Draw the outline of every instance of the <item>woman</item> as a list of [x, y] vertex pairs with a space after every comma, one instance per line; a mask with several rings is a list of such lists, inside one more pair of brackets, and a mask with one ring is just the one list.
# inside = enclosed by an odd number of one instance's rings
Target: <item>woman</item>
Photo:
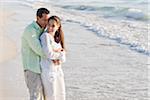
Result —
[[59, 17], [55, 16], [51, 16], [48, 20], [47, 31], [42, 34], [40, 38], [42, 47], [44, 51], [48, 58], [48, 59], [41, 58], [41, 67], [42, 71], [41, 76], [44, 88], [45, 95], [45, 99], [48, 100], [65, 100], [65, 92], [64, 75], [61, 67], [61, 63], [65, 62], [65, 51], [64, 38], [64, 34], [62, 30], [60, 19]]

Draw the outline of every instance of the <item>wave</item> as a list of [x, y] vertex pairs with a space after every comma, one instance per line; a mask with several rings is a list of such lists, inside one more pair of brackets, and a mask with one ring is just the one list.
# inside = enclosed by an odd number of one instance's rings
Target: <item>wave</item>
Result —
[[[119, 43], [125, 45], [129, 47], [130, 49], [148, 56], [150, 56], [150, 52], [148, 48], [148, 43], [149, 41], [147, 37], [148, 31], [147, 23], [142, 22], [130, 21], [126, 21], [126, 20], [115, 22], [117, 21], [112, 20], [108, 20], [102, 17], [101, 18], [94, 14], [87, 14], [89, 15], [83, 13], [77, 12], [68, 12], [68, 10], [59, 9], [59, 10], [63, 10], [59, 12], [62, 13], [61, 18], [65, 21], [77, 23], [84, 27], [88, 30], [93, 32], [97, 34], [97, 36], [107, 38], [113, 40], [114, 40]], [[134, 11], [136, 10], [126, 8], [126, 9], [123, 10], [133, 13], [131, 12], [140, 12], [138, 10]], [[110, 9], [114, 10], [116, 8], [106, 7], [102, 9]], [[130, 14], [131, 13], [126, 14], [129, 16]], [[141, 13], [137, 13], [139, 14]]]
[[111, 17], [121, 17], [119, 18], [123, 17], [127, 19], [131, 19], [143, 21], [149, 21], [150, 19], [150, 15], [148, 14], [146, 13], [148, 12], [143, 12], [142, 10], [138, 9], [131, 8], [125, 7], [118, 7], [110, 6], [96, 7], [84, 5], [64, 5], [66, 6], [61, 6], [62, 8], [70, 10], [71, 8], [72, 10], [85, 11], [96, 12], [100, 14], [102, 14], [103, 17], [108, 17], [106, 18]]
[[62, 6], [62, 8], [67, 9], [71, 9], [80, 10], [91, 11], [95, 11], [96, 9], [96, 8], [89, 6], [82, 5], [78, 6], [64, 5], [66, 6]]
[[[108, 32], [112, 29], [105, 29], [107, 28], [100, 26], [102, 25], [96, 26], [95, 24], [89, 23], [84, 22], [75, 20], [65, 20], [68, 22], [72, 22], [76, 23], [81, 24], [81, 26], [85, 27], [86, 29], [93, 32], [97, 34], [98, 37], [101, 37], [113, 40], [117, 42], [118, 43], [128, 46], [130, 49], [139, 53], [141, 53], [145, 55], [150, 56], [150, 52], [147, 47], [148, 45], [147, 41], [148, 39], [146, 41], [145, 40], [146, 44], [143, 43], [142, 45], [141, 41], [138, 41], [138, 38], [134, 39], [132, 38], [135, 38], [131, 35], [129, 34], [133, 34], [128, 31], [127, 31], [125, 36], [124, 32], [122, 33], [112, 33]], [[147, 38], [142, 38], [145, 39]], [[108, 25], [109, 27], [109, 24]], [[130, 37], [131, 36], [133, 37]]]
[[[62, 7], [60, 7], [53, 5], [49, 6], [48, 4], [49, 9], [56, 15], [60, 16], [61, 20], [65, 22], [65, 21], [70, 22], [77, 23], [84, 27], [88, 30], [93, 32], [97, 34], [97, 36], [107, 38], [115, 41], [121, 44], [128, 46], [130, 49], [148, 56], [150, 56], [150, 52], [148, 48], [148, 44], [149, 40], [147, 38], [148, 28], [146, 23], [133, 21], [129, 21], [123, 20], [125, 21], [119, 21], [109, 20], [105, 18], [97, 16], [97, 15], [90, 13], [88, 14], [80, 12], [72, 11], [68, 11], [68, 7], [66, 6], [67, 9], [62, 9]], [[125, 8], [127, 9], [120, 9], [123, 11], [117, 10], [123, 13], [125, 11], [133, 13], [134, 12], [135, 14], [135, 12], [139, 13], [141, 11]], [[105, 10], [109, 9], [115, 11], [116, 11], [116, 8], [112, 7], [101, 7], [101, 9]], [[31, 4], [31, 6], [32, 8], [34, 4]], [[128, 15], [130, 15], [129, 13]]]
[[146, 21], [150, 20], [150, 16], [146, 13], [145, 13], [141, 10], [140, 9], [128, 8], [124, 8], [122, 9], [117, 10], [116, 9], [115, 14], [123, 17], [134, 19], [137, 20]]

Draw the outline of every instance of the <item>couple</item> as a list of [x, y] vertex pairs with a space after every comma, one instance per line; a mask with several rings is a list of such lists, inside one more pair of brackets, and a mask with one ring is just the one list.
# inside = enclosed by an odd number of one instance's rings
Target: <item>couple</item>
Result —
[[62, 70], [61, 65], [65, 60], [66, 52], [65, 54], [64, 36], [61, 25], [60, 18], [56, 16], [53, 16], [49, 17], [49, 10], [45, 8], [39, 8], [36, 14], [37, 20], [32, 22], [31, 24], [26, 27], [24, 32], [22, 36], [22, 55], [23, 63], [25, 78], [26, 83], [29, 90], [30, 98], [30, 100], [65, 100], [65, 92], [64, 75]]

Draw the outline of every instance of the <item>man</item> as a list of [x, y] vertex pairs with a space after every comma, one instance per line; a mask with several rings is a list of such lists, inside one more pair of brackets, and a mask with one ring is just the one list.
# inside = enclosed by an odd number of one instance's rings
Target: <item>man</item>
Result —
[[30, 98], [30, 100], [44, 100], [44, 96], [42, 82], [40, 72], [41, 74], [40, 62], [40, 58], [42, 57], [46, 57], [43, 50], [42, 49], [39, 38], [41, 34], [44, 30], [48, 22], [49, 14], [49, 10], [48, 10], [45, 8], [40, 8], [37, 10], [36, 17], [37, 15], [37, 20], [32, 22], [31, 24], [26, 27], [24, 32], [22, 36], [22, 55], [23, 63], [25, 78], [26, 83], [29, 90]]

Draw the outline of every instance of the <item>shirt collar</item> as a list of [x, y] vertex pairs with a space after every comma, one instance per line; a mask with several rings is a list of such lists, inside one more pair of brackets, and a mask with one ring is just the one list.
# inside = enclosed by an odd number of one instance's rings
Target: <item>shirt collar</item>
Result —
[[43, 29], [35, 22], [37, 21], [33, 21], [33, 23], [34, 27], [38, 30], [43, 31]]

